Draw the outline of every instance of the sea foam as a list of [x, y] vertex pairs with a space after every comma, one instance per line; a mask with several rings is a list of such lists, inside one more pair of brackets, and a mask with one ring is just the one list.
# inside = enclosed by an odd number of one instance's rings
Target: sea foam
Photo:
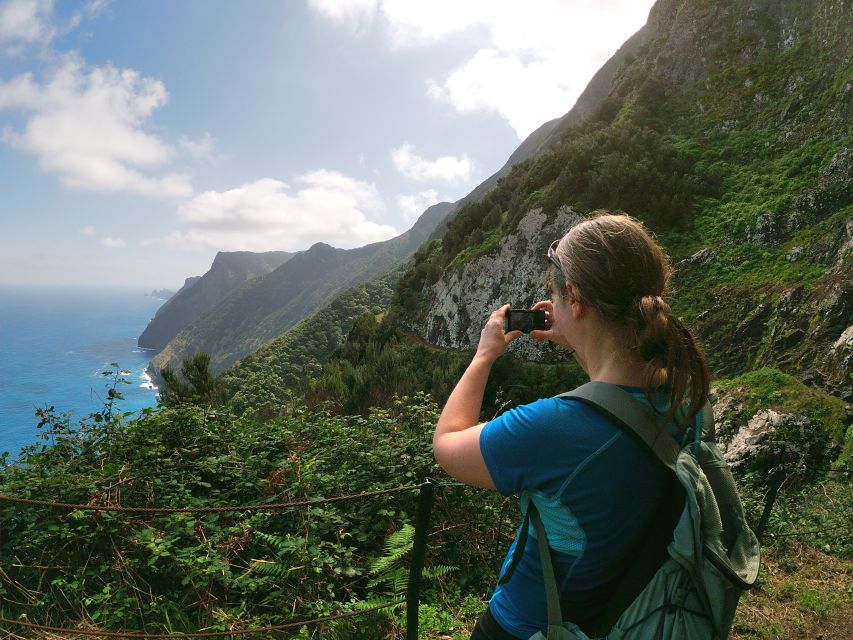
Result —
[[152, 378], [145, 369], [143, 369], [140, 376], [143, 381], [143, 383], [139, 385], [142, 389], [143, 388], [151, 390], [156, 390], [157, 386], [153, 382]]

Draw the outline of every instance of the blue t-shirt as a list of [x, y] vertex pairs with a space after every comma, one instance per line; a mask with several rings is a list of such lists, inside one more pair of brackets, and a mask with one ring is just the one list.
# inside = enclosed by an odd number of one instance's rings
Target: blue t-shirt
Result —
[[[505, 496], [521, 494], [536, 503], [548, 536], [565, 620], [586, 619], [605, 602], [596, 602], [595, 590], [618, 577], [625, 567], [626, 556], [645, 529], [660, 499], [669, 471], [616, 423], [576, 399], [546, 398], [508, 411], [483, 426], [479, 444], [488, 470], [497, 490]], [[493, 617], [508, 633], [525, 638], [547, 627], [547, 611], [543, 579], [535, 533], [531, 524], [528, 540], [521, 560], [508, 584], [497, 587], [489, 604]], [[622, 386], [635, 397], [646, 403], [643, 389]], [[501, 576], [509, 563], [518, 540], [517, 534], [501, 569]]]

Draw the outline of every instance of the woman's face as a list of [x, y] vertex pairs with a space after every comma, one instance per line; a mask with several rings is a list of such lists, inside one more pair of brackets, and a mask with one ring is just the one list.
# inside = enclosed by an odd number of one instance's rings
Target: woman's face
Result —
[[555, 284], [552, 279], [550, 287], [550, 294], [552, 305], [552, 312], [551, 321], [552, 329], [558, 333], [571, 345], [572, 343], [571, 338], [575, 321], [573, 308], [577, 303], [577, 299], [573, 293], [571, 285], [569, 285], [569, 290], [564, 289], [561, 291], [556, 288]]

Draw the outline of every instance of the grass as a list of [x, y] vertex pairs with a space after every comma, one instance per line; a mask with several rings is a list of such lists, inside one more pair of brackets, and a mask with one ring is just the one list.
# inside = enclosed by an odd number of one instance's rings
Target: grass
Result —
[[762, 576], [759, 586], [742, 597], [731, 638], [735, 640], [781, 640], [791, 638], [821, 638], [825, 640], [849, 640], [853, 627], [853, 563], [821, 552], [805, 542], [801, 542], [782, 551], [774, 547], [764, 549]]
[[503, 237], [503, 229], [499, 226], [484, 234], [480, 243], [467, 246], [455, 256], [445, 269], [445, 273], [452, 273], [463, 268], [468, 263], [477, 258], [495, 251], [499, 248]]
[[804, 384], [794, 377], [776, 369], [768, 368], [761, 368], [730, 379], [719, 380], [714, 383], [715, 388], [719, 394], [743, 390], [742, 408], [739, 413], [746, 421], [760, 409], [770, 409], [782, 413], [795, 413], [805, 415], [824, 426], [839, 442], [844, 439], [845, 429], [845, 403], [837, 398]]

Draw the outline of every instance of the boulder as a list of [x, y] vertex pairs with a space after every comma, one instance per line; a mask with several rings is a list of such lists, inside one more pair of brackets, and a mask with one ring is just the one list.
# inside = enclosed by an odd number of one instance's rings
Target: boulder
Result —
[[782, 415], [772, 410], [761, 410], [752, 417], [747, 424], [740, 427], [729, 441], [720, 443], [720, 447], [727, 462], [736, 468], [748, 461], [754, 455], [782, 421]]

